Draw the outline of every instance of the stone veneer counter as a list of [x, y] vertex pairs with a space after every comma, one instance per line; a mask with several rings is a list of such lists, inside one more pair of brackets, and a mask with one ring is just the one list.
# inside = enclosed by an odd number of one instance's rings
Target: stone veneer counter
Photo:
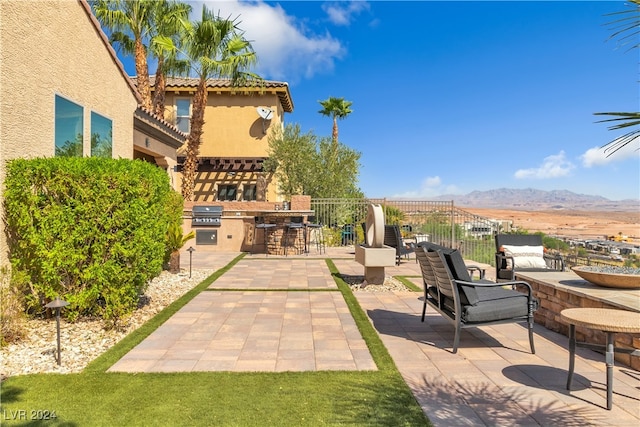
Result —
[[630, 311], [640, 312], [640, 289], [607, 288], [593, 284], [579, 277], [578, 275], [571, 271], [559, 272], [552, 271], [548, 272], [536, 272], [516, 273], [517, 280], [531, 281], [551, 285], [556, 289], [580, 297], [595, 301], [599, 301], [611, 306], [611, 308], [618, 308]]
[[[561, 320], [560, 315], [561, 311], [568, 308], [584, 307], [618, 309], [636, 312], [640, 312], [640, 289], [625, 289], [607, 288], [595, 285], [581, 278], [572, 271], [559, 272], [550, 271], [548, 272], [528, 272], [516, 273], [516, 280], [522, 280], [531, 284], [535, 297], [539, 299], [540, 305], [534, 316], [535, 322], [553, 330], [568, 336], [569, 326]], [[629, 347], [640, 349], [640, 334], [618, 333], [615, 337], [616, 346]], [[600, 331], [578, 328], [578, 334], [585, 338], [584, 340], [601, 344], [605, 342], [605, 334]], [[616, 360], [636, 370], [640, 370], [640, 357], [621, 354], [616, 354]]]

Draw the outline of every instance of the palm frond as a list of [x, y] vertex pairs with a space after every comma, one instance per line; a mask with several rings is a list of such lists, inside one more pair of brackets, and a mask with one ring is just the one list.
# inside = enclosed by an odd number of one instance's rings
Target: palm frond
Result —
[[134, 53], [135, 47], [135, 40], [133, 39], [123, 32], [119, 31], [113, 31], [109, 39], [111, 44], [116, 44], [120, 48], [123, 53], [130, 55]]
[[618, 123], [613, 125], [608, 128], [610, 130], [616, 130], [621, 129], [632, 126], [636, 126], [640, 125], [640, 112], [607, 112], [603, 113], [594, 113], [594, 115], [598, 115], [617, 116], [614, 118], [597, 121], [597, 123], [618, 122], [622, 121], [624, 123]]
[[[607, 24], [611, 26], [613, 31], [609, 39], [617, 38], [621, 41], [621, 45], [626, 45], [631, 44], [627, 51], [636, 48], [640, 48], [640, 42], [636, 41], [640, 32], [640, 0], [629, 0], [632, 3], [631, 8], [606, 15], [607, 16], [614, 16], [618, 18]], [[600, 116], [611, 116], [611, 118], [598, 121], [597, 123], [610, 123], [609, 130], [617, 130], [640, 126], [640, 112], [604, 112], [594, 114]], [[608, 157], [627, 145], [637, 140], [640, 136], [640, 129], [636, 128], [617, 138], [603, 146]]]
[[609, 16], [620, 17], [606, 24], [609, 25], [613, 32], [607, 40], [618, 38], [621, 46], [630, 45], [626, 51], [640, 47], [640, 43], [637, 37], [640, 32], [640, 0], [630, 0], [633, 5], [630, 9], [611, 13], [604, 16]]
[[[636, 129], [627, 133], [602, 146], [607, 158], [624, 147], [636, 141], [640, 142], [640, 129]], [[634, 150], [639, 152], [640, 146]]]

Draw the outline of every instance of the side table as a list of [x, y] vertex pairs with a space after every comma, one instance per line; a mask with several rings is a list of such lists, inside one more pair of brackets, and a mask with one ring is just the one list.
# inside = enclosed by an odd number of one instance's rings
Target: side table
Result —
[[[605, 349], [607, 400], [607, 409], [612, 410], [612, 397], [614, 354], [616, 352], [640, 356], [640, 349], [614, 348], [614, 336], [615, 332], [640, 333], [640, 313], [614, 309], [592, 308], [571, 308], [563, 310], [560, 314], [561, 319], [570, 325], [569, 347], [570, 357], [567, 384], [567, 390], [570, 390], [575, 364], [575, 350], [576, 346], [594, 349]], [[576, 326], [602, 331], [606, 333], [606, 346], [583, 342], [576, 342], [575, 330]]]

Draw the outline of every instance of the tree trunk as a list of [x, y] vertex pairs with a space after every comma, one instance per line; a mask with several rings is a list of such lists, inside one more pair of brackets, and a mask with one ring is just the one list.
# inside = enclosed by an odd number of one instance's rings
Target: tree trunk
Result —
[[154, 106], [154, 111], [157, 116], [163, 119], [165, 118], [165, 110], [166, 88], [166, 81], [164, 73], [164, 60], [162, 56], [158, 57], [158, 64], [155, 77], [154, 94], [153, 102]]
[[135, 63], [137, 78], [137, 88], [141, 95], [142, 99], [142, 106], [149, 111], [152, 111], [152, 104], [149, 78], [145, 47], [140, 39], [136, 39], [134, 49]]
[[195, 94], [193, 98], [192, 114], [190, 124], [190, 132], [187, 139], [186, 156], [185, 162], [183, 166], [182, 189], [182, 194], [185, 201], [193, 201], [195, 182], [197, 171], [199, 149], [201, 142], [201, 138], [204, 121], [204, 111], [206, 107], [207, 99], [207, 85], [206, 78], [202, 77], [200, 80]]
[[168, 272], [176, 274], [180, 272], [180, 252], [178, 249], [177, 251], [173, 251], [170, 255], [168, 268]]

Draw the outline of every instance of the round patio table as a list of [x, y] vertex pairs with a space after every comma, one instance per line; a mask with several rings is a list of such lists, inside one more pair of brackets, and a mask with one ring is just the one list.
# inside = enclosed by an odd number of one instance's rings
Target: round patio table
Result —
[[[572, 308], [563, 310], [560, 314], [562, 320], [568, 323], [570, 327], [569, 346], [570, 355], [567, 385], [567, 390], [570, 390], [575, 364], [575, 346], [585, 347], [593, 349], [605, 349], [605, 358], [607, 382], [607, 409], [612, 410], [612, 397], [614, 354], [616, 352], [640, 356], [640, 349], [614, 348], [614, 336], [615, 332], [634, 333], [640, 333], [640, 313], [615, 309], [593, 308]], [[582, 342], [576, 342], [575, 330], [576, 326], [606, 332], [606, 346]]]

